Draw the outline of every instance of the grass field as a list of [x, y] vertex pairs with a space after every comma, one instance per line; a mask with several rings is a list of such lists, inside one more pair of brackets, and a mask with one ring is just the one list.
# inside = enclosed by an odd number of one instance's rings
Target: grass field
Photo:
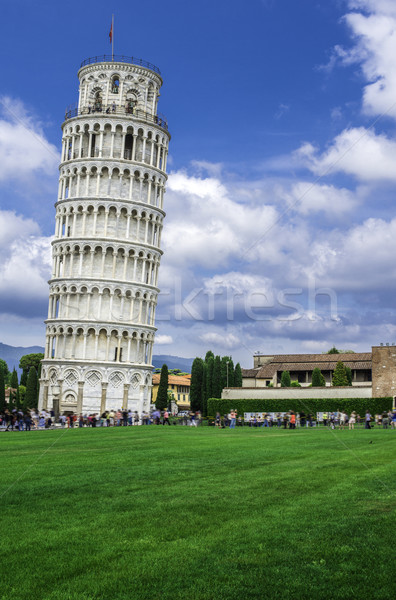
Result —
[[190, 599], [194, 600], [260, 598], [299, 599], [359, 598], [388, 599], [396, 592], [394, 561], [396, 538], [396, 431], [356, 431], [249, 429], [221, 430], [205, 427], [198, 428], [150, 426], [0, 434], [2, 458], [1, 495], [1, 599], [87, 600], [92, 599]]

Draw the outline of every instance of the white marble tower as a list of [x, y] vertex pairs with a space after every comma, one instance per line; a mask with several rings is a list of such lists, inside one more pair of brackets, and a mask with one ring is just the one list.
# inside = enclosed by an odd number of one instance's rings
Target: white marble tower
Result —
[[160, 243], [164, 213], [163, 208], [169, 135], [166, 120], [157, 115], [157, 105], [162, 79], [157, 67], [139, 59], [121, 56], [99, 56], [84, 61], [78, 73], [80, 83], [78, 105], [66, 111], [63, 132], [55, 233], [53, 243], [53, 270], [50, 282], [49, 310], [46, 322], [46, 346], [41, 375], [39, 408], [53, 409], [57, 412], [100, 413], [107, 409], [127, 407], [140, 412], [149, 408], [151, 392], [151, 362], [155, 328], [154, 323], [158, 292], [157, 281], [161, 254]]

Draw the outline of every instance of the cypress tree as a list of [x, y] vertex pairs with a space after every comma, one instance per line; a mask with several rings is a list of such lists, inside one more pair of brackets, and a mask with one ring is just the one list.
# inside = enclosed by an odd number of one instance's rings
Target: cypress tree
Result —
[[345, 369], [346, 374], [349, 386], [352, 386], [352, 372], [351, 368], [346, 366]]
[[229, 387], [235, 387], [234, 384], [234, 364], [231, 356], [229, 359], [228, 369]]
[[325, 385], [325, 379], [321, 371], [318, 367], [317, 367], [313, 369], [312, 374], [312, 386], [315, 387], [324, 387]]
[[207, 402], [208, 398], [207, 393], [207, 378], [208, 364], [204, 361], [203, 360], [203, 364], [202, 385], [202, 412], [203, 416], [207, 416]]
[[2, 365], [0, 365], [0, 412], [3, 412], [7, 406], [6, 400], [5, 397], [5, 384], [4, 371], [2, 367]]
[[167, 408], [168, 404], [168, 368], [166, 364], [162, 365], [160, 379], [156, 401], [155, 405], [158, 410], [163, 410]]
[[227, 361], [229, 360], [227, 356], [223, 356], [222, 358], [221, 356], [221, 389], [227, 387]]
[[209, 356], [207, 363], [206, 376], [206, 393], [207, 399], [212, 398], [213, 396], [213, 381], [214, 363], [215, 361], [214, 356]]
[[240, 364], [239, 362], [235, 365], [234, 376], [234, 387], [242, 387], [242, 373]]
[[204, 373], [203, 364], [204, 361], [198, 357], [193, 360], [191, 375], [190, 398], [190, 405], [192, 411], [203, 411], [202, 400], [203, 374]]
[[332, 384], [334, 386], [348, 386], [348, 380], [344, 364], [342, 361], [338, 361], [335, 369], [333, 373]]
[[205, 356], [205, 362], [208, 363], [209, 359], [212, 358], [214, 359], [214, 355], [212, 351], [211, 350], [207, 351], [207, 352]]
[[291, 383], [290, 372], [286, 370], [287, 371], [283, 371], [281, 377], [281, 387], [290, 387], [291, 385]]
[[16, 404], [18, 393], [18, 376], [16, 370], [14, 366], [10, 379], [10, 394], [9, 401], [10, 407], [12, 407]]
[[212, 393], [212, 397], [221, 399], [222, 386], [221, 383], [221, 361], [220, 356], [216, 355], [214, 362], [213, 377]]
[[38, 403], [37, 388], [37, 373], [36, 369], [33, 365], [29, 371], [27, 379], [25, 399], [24, 404], [25, 408], [37, 408]]

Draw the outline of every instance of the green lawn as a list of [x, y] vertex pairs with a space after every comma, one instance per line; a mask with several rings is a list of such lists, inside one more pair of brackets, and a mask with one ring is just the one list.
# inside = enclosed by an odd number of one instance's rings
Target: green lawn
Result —
[[296, 599], [360, 598], [389, 599], [396, 590], [394, 567], [396, 536], [396, 430], [355, 431], [251, 429], [220, 430], [207, 427], [200, 428], [151, 426], [0, 434], [2, 461], [0, 488], [1, 500], [1, 599], [87, 600], [92, 599], [184, 599], [191, 600], [263, 598]]

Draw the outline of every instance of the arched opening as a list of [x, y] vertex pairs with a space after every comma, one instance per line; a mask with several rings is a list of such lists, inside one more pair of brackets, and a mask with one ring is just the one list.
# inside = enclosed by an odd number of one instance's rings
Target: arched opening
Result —
[[119, 88], [120, 84], [119, 77], [118, 75], [114, 75], [112, 78], [111, 83], [111, 89], [112, 93], [117, 94], [119, 93]]
[[133, 138], [132, 134], [127, 134], [125, 138], [125, 142], [124, 159], [129, 160], [133, 159], [132, 158]]

